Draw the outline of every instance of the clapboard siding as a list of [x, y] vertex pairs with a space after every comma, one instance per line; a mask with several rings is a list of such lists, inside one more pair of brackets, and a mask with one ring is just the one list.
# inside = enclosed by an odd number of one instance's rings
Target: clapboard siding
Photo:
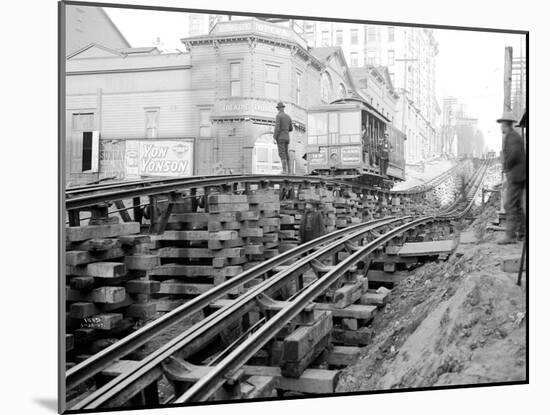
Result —
[[86, 110], [93, 109], [97, 109], [97, 93], [92, 94], [78, 95], [73, 95], [67, 94], [65, 107], [68, 112], [81, 110], [86, 109]]
[[101, 73], [93, 75], [86, 75], [68, 76], [66, 84], [68, 95], [74, 92], [79, 94], [96, 93], [99, 88], [106, 92], [111, 93], [142, 91], [169, 90], [180, 89], [189, 89], [191, 85], [190, 69], [143, 72], [111, 73]]
[[198, 134], [199, 111], [198, 106], [211, 104], [214, 98], [213, 91], [163, 91], [159, 92], [104, 95], [102, 101], [102, 138], [110, 139], [119, 138], [145, 138], [145, 113], [148, 108], [159, 108], [158, 138], [181, 137], [192, 137]]

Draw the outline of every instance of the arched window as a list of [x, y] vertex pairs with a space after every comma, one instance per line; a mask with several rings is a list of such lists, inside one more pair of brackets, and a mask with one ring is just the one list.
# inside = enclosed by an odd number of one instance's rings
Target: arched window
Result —
[[339, 86], [339, 90], [338, 92], [339, 98], [346, 98], [347, 96], [347, 90], [346, 86], [342, 83], [341, 82]]
[[325, 103], [329, 103], [331, 99], [333, 93], [332, 90], [332, 81], [330, 76], [328, 72], [324, 72], [321, 76], [321, 100]]

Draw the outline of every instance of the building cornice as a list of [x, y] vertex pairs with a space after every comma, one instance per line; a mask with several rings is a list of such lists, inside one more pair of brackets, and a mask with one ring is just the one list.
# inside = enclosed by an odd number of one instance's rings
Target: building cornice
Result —
[[125, 73], [140, 72], [168, 71], [173, 70], [181, 70], [190, 69], [193, 65], [175, 65], [173, 66], [162, 66], [150, 67], [128, 68], [99, 69], [86, 70], [74, 71], [67, 71], [65, 75], [69, 76], [101, 74]]
[[210, 35], [199, 36], [181, 39], [181, 41], [189, 51], [196, 46], [211, 46], [217, 49], [225, 44], [238, 43], [245, 43], [248, 45], [252, 43], [261, 43], [272, 46], [287, 48], [292, 52], [301, 57], [304, 61], [312, 63], [317, 69], [322, 70], [326, 66], [300, 45], [292, 41], [252, 32], [247, 33]]

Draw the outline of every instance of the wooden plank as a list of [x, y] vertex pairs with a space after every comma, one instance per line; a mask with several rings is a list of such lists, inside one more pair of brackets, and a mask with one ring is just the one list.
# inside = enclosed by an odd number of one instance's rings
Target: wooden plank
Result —
[[172, 295], [177, 294], [196, 295], [201, 294], [213, 288], [215, 284], [201, 284], [185, 283], [179, 282], [175, 280], [167, 280], [160, 283], [160, 288], [158, 292], [160, 294], [170, 294]]
[[148, 303], [133, 304], [129, 305], [124, 311], [124, 315], [127, 317], [138, 318], [143, 320], [147, 320], [155, 316], [157, 311], [155, 302], [146, 302]]
[[124, 262], [127, 268], [131, 270], [142, 270], [146, 271], [151, 269], [159, 265], [160, 265], [160, 259], [159, 255], [145, 254], [137, 254], [133, 255], [124, 257]]
[[137, 222], [127, 222], [123, 223], [82, 226], [70, 227], [66, 227], [66, 238], [67, 242], [74, 242], [97, 238], [106, 238], [125, 235], [136, 234], [140, 232], [140, 224]]
[[99, 303], [107, 303], [109, 304], [121, 302], [125, 299], [126, 292], [124, 287], [98, 287], [89, 292], [80, 292], [80, 291], [68, 288], [67, 291], [67, 301], [81, 301]]
[[282, 390], [291, 391], [314, 394], [334, 393], [338, 379], [339, 371], [335, 370], [313, 369], [306, 369], [298, 379], [291, 378], [282, 376], [280, 367], [260, 366], [243, 366], [244, 374], [258, 376], [268, 376], [276, 378], [277, 388]]
[[363, 346], [369, 344], [370, 340], [372, 337], [372, 332], [370, 328], [366, 327], [362, 327], [357, 330], [348, 330], [338, 327], [334, 327], [332, 331], [332, 341], [338, 344], [358, 346]]
[[160, 289], [161, 284], [159, 281], [151, 280], [139, 279], [127, 281], [125, 287], [127, 292], [133, 294], [151, 294], [158, 293]]
[[345, 308], [336, 308], [333, 304], [323, 303], [314, 303], [317, 310], [326, 310], [332, 312], [333, 317], [350, 318], [368, 320], [372, 318], [377, 309], [376, 306], [363, 305], [357, 304], [352, 304]]
[[248, 203], [248, 196], [244, 194], [240, 195], [234, 194], [213, 194], [208, 196], [207, 200], [209, 205], [218, 204], [216, 205], [223, 204], [244, 204]]
[[266, 397], [276, 397], [276, 392], [275, 388], [276, 384], [276, 378], [269, 376], [250, 376], [241, 385], [241, 391], [244, 399], [250, 399]]
[[437, 255], [443, 253], [451, 253], [456, 246], [457, 242], [456, 240], [438, 240], [440, 241], [417, 242], [410, 242], [404, 243], [402, 247], [398, 252], [398, 256], [420, 256]]
[[110, 238], [95, 238], [81, 242], [71, 243], [69, 249], [71, 250], [94, 251], [105, 251], [110, 249], [122, 247], [122, 242], [118, 239]]
[[99, 313], [99, 311], [95, 304], [91, 302], [75, 302], [70, 305], [70, 314], [71, 318], [82, 319], [95, 315]]
[[368, 270], [367, 277], [370, 282], [385, 283], [390, 283], [394, 284], [398, 283], [407, 277], [407, 273], [401, 272], [389, 273], [379, 270]]
[[213, 250], [206, 248], [187, 248], [165, 247], [159, 249], [156, 251], [159, 256], [163, 258], [231, 258], [242, 257], [244, 254], [244, 248], [239, 247], [233, 248], [223, 248], [219, 250]]
[[360, 356], [361, 348], [356, 346], [333, 346], [327, 357], [327, 363], [331, 366], [343, 367], [351, 365], [355, 363]]
[[307, 349], [306, 353], [299, 361], [293, 361], [283, 360], [281, 363], [281, 372], [283, 376], [298, 379], [307, 368], [329, 345], [331, 336], [330, 332], [317, 342], [311, 345], [311, 347]]
[[333, 327], [331, 313], [326, 311], [315, 311], [314, 317], [315, 321], [312, 325], [306, 326], [300, 326], [289, 335], [285, 337], [283, 344], [283, 359], [286, 361], [296, 361], [300, 360], [310, 351], [311, 347], [317, 343], [329, 333]]
[[333, 302], [334, 307], [339, 308], [344, 308], [354, 303], [361, 297], [362, 291], [362, 283], [358, 283], [354, 284], [346, 284], [334, 291]]
[[96, 263], [91, 263], [86, 266], [86, 275], [94, 277], [107, 278], [115, 278], [125, 276], [127, 272], [126, 265], [120, 262], [94, 262]]
[[214, 213], [233, 212], [237, 212], [249, 210], [249, 203], [221, 203], [208, 206], [209, 212]]
[[222, 269], [217, 269], [211, 266], [199, 265], [166, 264], [155, 268], [149, 272], [151, 275], [164, 276], [183, 276], [190, 277], [201, 276], [224, 277], [232, 277], [240, 274], [243, 270], [241, 266], [229, 266]]

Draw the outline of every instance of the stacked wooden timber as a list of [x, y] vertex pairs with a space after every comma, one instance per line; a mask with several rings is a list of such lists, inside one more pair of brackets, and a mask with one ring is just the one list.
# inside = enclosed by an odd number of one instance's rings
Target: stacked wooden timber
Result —
[[71, 227], [66, 227], [66, 265], [67, 285], [66, 289], [67, 311], [67, 333], [75, 336], [70, 343], [80, 354], [97, 351], [102, 348], [101, 344], [107, 344], [126, 334], [135, 327], [141, 325], [155, 316], [156, 312], [155, 304], [151, 300], [151, 295], [159, 290], [159, 283], [150, 279], [149, 272], [160, 263], [159, 257], [149, 253], [149, 236], [139, 235], [140, 227], [138, 222], [116, 223]]
[[241, 228], [240, 215], [250, 209], [245, 195], [218, 194], [209, 196], [207, 201], [209, 212], [194, 212], [172, 213], [168, 223], [176, 224], [179, 230], [167, 230], [162, 235], [153, 235], [156, 251], [163, 263], [152, 271], [152, 276], [162, 284], [156, 296], [158, 311], [169, 311], [182, 304], [186, 299], [201, 294], [243, 271], [243, 265], [246, 261], [244, 239], [239, 235]]
[[363, 206], [356, 193], [349, 191], [344, 191], [341, 196], [334, 199], [334, 203], [336, 218], [335, 225], [337, 229], [341, 229], [351, 225], [362, 221], [363, 217]]
[[271, 258], [278, 255], [280, 246], [279, 235], [281, 224], [280, 213], [281, 207], [278, 193], [273, 189], [260, 188], [248, 195], [248, 201], [250, 208], [250, 215], [256, 226], [257, 230], [254, 234], [251, 230], [249, 235], [244, 236], [251, 247], [247, 253], [250, 263], [255, 264]]

